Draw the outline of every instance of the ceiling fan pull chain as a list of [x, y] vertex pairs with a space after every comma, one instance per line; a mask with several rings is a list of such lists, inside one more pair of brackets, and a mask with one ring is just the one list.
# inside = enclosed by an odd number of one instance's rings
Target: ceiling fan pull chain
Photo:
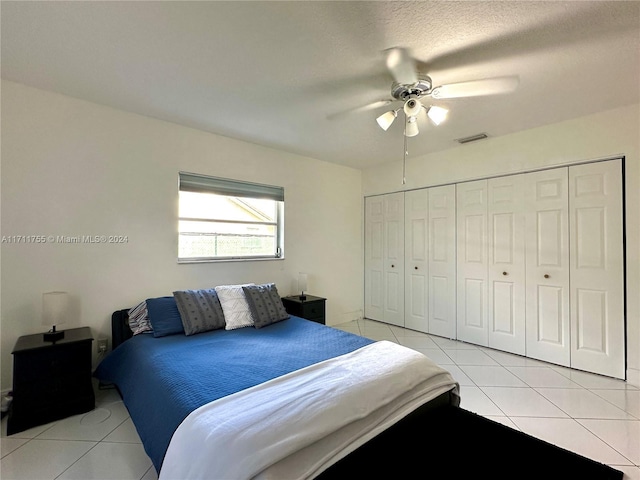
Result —
[[403, 135], [404, 141], [404, 145], [403, 166], [403, 174], [402, 185], [406, 185], [406, 158], [408, 154], [407, 140], [406, 131], [406, 122], [405, 124], [405, 135]]

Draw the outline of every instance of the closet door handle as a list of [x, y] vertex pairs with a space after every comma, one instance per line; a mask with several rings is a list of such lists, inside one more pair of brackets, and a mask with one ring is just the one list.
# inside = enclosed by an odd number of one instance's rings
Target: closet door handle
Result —
[[507, 276], [509, 274], [505, 271], [502, 272], [503, 276]]
[[546, 279], [550, 278], [550, 275], [548, 274], [544, 274], [544, 278]]
[[416, 270], [418, 270], [418, 267], [416, 266], [413, 268]]
[[391, 268], [394, 268], [396, 266], [393, 264], [392, 263]]

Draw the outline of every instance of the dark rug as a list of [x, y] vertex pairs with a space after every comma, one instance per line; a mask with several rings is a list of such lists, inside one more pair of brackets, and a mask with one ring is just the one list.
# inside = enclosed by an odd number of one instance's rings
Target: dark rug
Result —
[[321, 474], [321, 479], [473, 479], [489, 480], [502, 479], [558, 479], [571, 480], [575, 479], [596, 480], [622, 479], [623, 473], [608, 466], [579, 455], [455, 406], [443, 406], [404, 419], [401, 426], [388, 434], [384, 432]]

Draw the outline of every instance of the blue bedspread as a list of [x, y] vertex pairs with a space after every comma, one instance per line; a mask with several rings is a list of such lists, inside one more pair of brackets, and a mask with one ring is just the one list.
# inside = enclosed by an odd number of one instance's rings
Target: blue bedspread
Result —
[[287, 320], [259, 329], [249, 327], [230, 331], [216, 330], [191, 336], [177, 335], [155, 338], [151, 335], [138, 335], [124, 342], [100, 363], [94, 374], [101, 381], [117, 384], [148, 455], [159, 472], [172, 435], [184, 418], [195, 409], [214, 400], [321, 361], [353, 351], [372, 342], [368, 339], [292, 316]]

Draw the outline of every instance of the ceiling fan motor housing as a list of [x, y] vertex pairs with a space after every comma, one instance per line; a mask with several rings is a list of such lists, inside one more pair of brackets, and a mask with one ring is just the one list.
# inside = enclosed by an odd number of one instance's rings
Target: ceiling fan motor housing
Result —
[[432, 82], [430, 76], [419, 74], [417, 83], [411, 84], [401, 84], [395, 81], [392, 85], [391, 92], [392, 97], [398, 100], [406, 100], [412, 96], [419, 97], [424, 96], [429, 94], [432, 88]]

